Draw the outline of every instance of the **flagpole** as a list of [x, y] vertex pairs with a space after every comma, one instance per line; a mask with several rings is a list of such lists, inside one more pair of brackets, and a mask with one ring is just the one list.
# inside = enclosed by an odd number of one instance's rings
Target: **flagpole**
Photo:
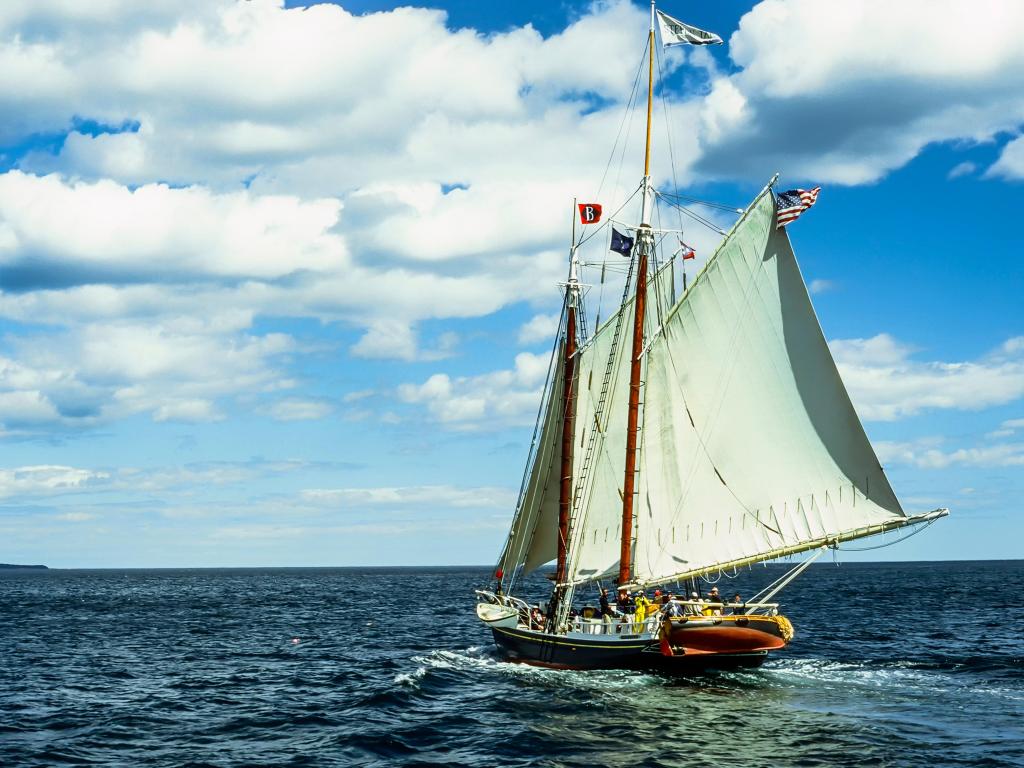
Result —
[[650, 225], [651, 217], [652, 190], [650, 180], [650, 158], [654, 71], [655, 19], [655, 0], [651, 0], [651, 16], [648, 40], [649, 67], [646, 133], [641, 224], [637, 231], [637, 248], [639, 252], [635, 297], [626, 439], [626, 448], [623, 487], [623, 502], [618, 583], [621, 589], [632, 581], [632, 557], [637, 441], [638, 436], [644, 320], [647, 288], [647, 273], [649, 254], [653, 246], [653, 238]]
[[[646, 134], [644, 176], [648, 177], [650, 173], [650, 156], [651, 138], [653, 86], [655, 31], [654, 27], [655, 21], [655, 0], [651, 0], [651, 9], [648, 48], [649, 52], [649, 69], [648, 88]], [[650, 223], [645, 217], [641, 223]]]

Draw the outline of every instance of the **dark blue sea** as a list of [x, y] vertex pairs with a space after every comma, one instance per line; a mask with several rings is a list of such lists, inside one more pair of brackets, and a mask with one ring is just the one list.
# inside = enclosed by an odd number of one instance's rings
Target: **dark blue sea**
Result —
[[[489, 634], [473, 615], [473, 589], [484, 584], [488, 569], [302, 569], [0, 572], [0, 767], [41, 766], [672, 766], [1024, 766], [1024, 561], [1005, 562], [814, 565], [783, 594], [784, 610], [797, 628], [794, 643], [758, 670], [705, 675], [679, 680], [632, 672], [563, 672], [500, 663]], [[721, 580], [723, 592], [749, 595], [783, 571], [771, 565]]]

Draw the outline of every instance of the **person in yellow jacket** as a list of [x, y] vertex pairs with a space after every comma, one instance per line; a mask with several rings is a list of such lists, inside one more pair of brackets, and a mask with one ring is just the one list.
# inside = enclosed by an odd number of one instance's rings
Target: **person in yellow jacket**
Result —
[[651, 603], [642, 591], [637, 594], [634, 600], [636, 607], [634, 630], [636, 632], [642, 631], [644, 621], [649, 614], [653, 614], [654, 610]]

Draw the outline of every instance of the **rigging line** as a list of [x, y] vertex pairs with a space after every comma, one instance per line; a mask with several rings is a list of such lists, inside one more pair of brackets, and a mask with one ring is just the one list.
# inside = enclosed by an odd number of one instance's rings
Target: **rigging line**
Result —
[[894, 545], [902, 542], [921, 532], [937, 521], [940, 518], [935, 518], [920, 525], [905, 535], [893, 541], [883, 543], [872, 547], [854, 548], [840, 548], [838, 545], [832, 548], [839, 552], [861, 552], [879, 549]]
[[[755, 332], [761, 337], [761, 343], [756, 345], [759, 348], [765, 348], [772, 341], [784, 348], [786, 343], [782, 331], [776, 323], [754, 323]], [[785, 382], [788, 372], [769, 355], [775, 382]], [[766, 299], [760, 290], [753, 290], [751, 298], [759, 301], [766, 311], [770, 313], [773, 307]], [[790, 403], [790, 409], [791, 418], [799, 418], [801, 412], [795, 403]], [[756, 266], [751, 268], [751, 281], [763, 270], [763, 261]], [[804, 432], [804, 445], [811, 449], [814, 445], [814, 438]], [[823, 534], [825, 530], [822, 508], [819, 504], [818, 509], [819, 522], [822, 526]], [[805, 511], [804, 520], [810, 534], [810, 524]], [[827, 483], [828, 478], [822, 477], [823, 484]], [[798, 496], [797, 503], [801, 503]], [[749, 294], [745, 292], [745, 297]], [[813, 501], [813, 492], [811, 496]]]
[[[775, 533], [785, 540], [785, 536], [780, 530], [776, 530], [760, 519], [737, 495], [721, 475], [707, 447], [705, 436], [701, 434], [694, 423], [694, 433], [701, 449], [726, 489], [746, 513], [767, 530]], [[689, 417], [692, 421], [686, 396], [681, 384], [681, 376], [670, 344], [665, 344], [666, 354], [674, 374], [673, 378]], [[676, 513], [680, 512], [692, 486], [691, 481], [696, 470], [696, 461], [691, 461], [683, 493], [676, 505]], [[714, 417], [708, 424], [716, 422], [724, 401], [724, 393], [736, 365], [729, 365], [729, 375], [724, 383], [716, 390], [720, 393], [719, 404]], [[726, 359], [731, 359], [734, 364], [736, 356], [732, 354], [738, 334], [740, 322], [743, 317], [742, 313], [738, 318], [726, 354]], [[754, 281], [754, 274], [752, 270], [750, 279], [744, 293], [745, 300]], [[745, 301], [745, 307], [749, 307], [749, 303]]]
[[[600, 422], [607, 405], [606, 400], [614, 386], [612, 381], [618, 377], [617, 355], [621, 346], [619, 336], [624, 315], [620, 307], [625, 305], [629, 295], [634, 259], [630, 259], [630, 272], [625, 282], [616, 324], [616, 328], [611, 341], [601, 394], [593, 407], [596, 426], [591, 426], [590, 436], [580, 470], [580, 476], [574, 487], [572, 517], [570, 521], [569, 540], [571, 545], [567, 574], [576, 575], [582, 553], [582, 546], [586, 533], [586, 523], [588, 519], [590, 497], [597, 474], [596, 472], [588, 471], [593, 463], [599, 463], [602, 457], [608, 425], [607, 418], [603, 426]], [[575, 582], [575, 578], [570, 578], [570, 582]], [[582, 378], [582, 369], [578, 373]]]
[[[625, 133], [619, 154], [619, 163], [615, 178], [614, 189], [619, 189], [625, 157], [628, 146], [628, 138], [630, 133], [639, 93], [639, 84], [648, 45], [645, 45], [634, 81], [633, 90], [626, 104], [623, 122], [625, 126]], [[615, 149], [619, 142], [618, 135], [599, 187], [599, 194], [603, 189], [607, 174], [615, 154]], [[591, 238], [596, 232], [592, 233], [584, 239], [582, 231], [577, 247]], [[636, 193], [635, 191], [619, 209], [620, 211]], [[597, 231], [604, 229], [604, 224]], [[620, 134], [622, 129], [620, 125]]]
[[[663, 110], [665, 116], [666, 134], [670, 160], [670, 167], [672, 172], [673, 188], [678, 190], [679, 186], [678, 181], [674, 153], [674, 147], [672, 141], [672, 123], [669, 111], [669, 101], [666, 95], [666, 88], [662, 86], [660, 94]], [[661, 64], [660, 48], [656, 57], [658, 68], [659, 82], [664, 84], [664, 79]], [[681, 211], [678, 211], [679, 225], [680, 232], [683, 230], [682, 217]]]
[[[549, 389], [554, 386], [554, 380], [557, 376], [556, 371], [556, 359], [560, 342], [560, 338], [566, 323], [566, 305], [567, 299], [563, 299], [562, 313], [559, 330], [555, 337], [549, 362], [548, 370], [536, 420], [530, 447], [520, 489], [513, 521], [506, 544], [499, 558], [499, 565], [503, 561], [512, 543], [515, 532], [517, 528], [516, 523], [520, 515], [533, 465], [539, 452], [538, 443], [538, 434], [541, 430], [541, 425], [546, 416]], [[527, 537], [523, 537], [515, 554], [515, 562], [519, 563], [522, 558]], [[507, 592], [511, 593], [517, 579], [514, 567]]]
[[742, 213], [743, 209], [735, 206], [731, 206], [727, 204], [709, 201], [683, 194], [677, 191], [673, 192], [663, 191], [659, 193], [665, 197], [682, 200], [692, 204], [696, 204], [736, 214]]
[[626, 123], [632, 112], [637, 95], [641, 78], [643, 67], [643, 55], [638, 65], [632, 89], [629, 97], [624, 108], [623, 115], [613, 146], [598, 188], [597, 195], [600, 196], [610, 168], [615, 156], [619, 141]]
[[642, 183], [630, 195], [604, 222], [585, 235], [581, 234], [580, 238], [576, 245], [577, 248], [583, 245], [606, 228], [610, 226], [611, 220], [615, 218], [633, 199], [642, 189]]
[[686, 207], [667, 199], [662, 193], [656, 191], [656, 195], [666, 199], [667, 204], [676, 208], [681, 212], [703, 225], [724, 236], [728, 234], [725, 230], [721, 229], [717, 224]]

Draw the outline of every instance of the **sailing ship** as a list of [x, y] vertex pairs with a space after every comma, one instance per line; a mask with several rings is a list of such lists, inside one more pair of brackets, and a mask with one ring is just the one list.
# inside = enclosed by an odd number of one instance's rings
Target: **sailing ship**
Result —
[[[946, 509], [907, 515], [894, 493], [847, 394], [815, 314], [786, 229], [795, 212], [771, 181], [739, 216], [695, 279], [677, 295], [673, 258], [659, 262], [659, 248], [679, 232], [651, 226], [657, 198], [650, 169], [656, 25], [666, 45], [722, 43], [721, 38], [656, 11], [652, 0], [648, 38], [647, 129], [639, 224], [626, 228], [631, 237], [614, 230], [611, 248], [630, 257], [623, 299], [616, 312], [587, 335], [575, 224], [560, 325], [513, 522], [488, 589], [477, 590], [476, 610], [506, 660], [562, 668], [632, 668], [684, 673], [695, 669], [756, 666], [792, 640], [794, 629], [772, 598], [822, 553], [847, 541], [934, 521], [949, 513]], [[808, 552], [814, 553], [742, 606], [691, 598], [702, 582], [753, 564]], [[526, 575], [554, 560], [551, 597], [543, 606], [515, 596]], [[623, 611], [593, 607], [594, 587], [607, 585], [622, 598]], [[629, 595], [661, 587], [679, 594], [636, 610]]]

